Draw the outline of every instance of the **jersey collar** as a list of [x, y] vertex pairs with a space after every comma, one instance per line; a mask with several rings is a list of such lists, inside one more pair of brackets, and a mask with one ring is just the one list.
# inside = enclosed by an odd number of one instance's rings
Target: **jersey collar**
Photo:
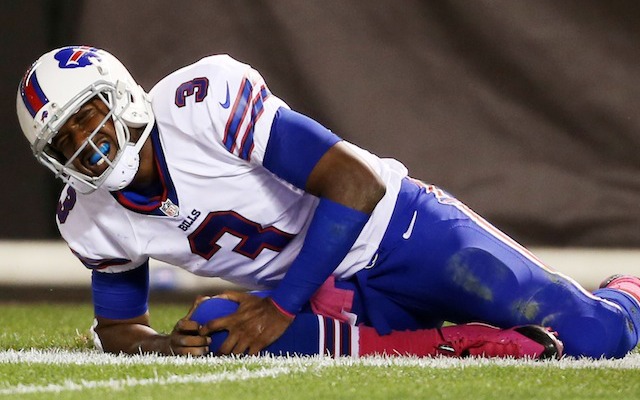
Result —
[[152, 194], [146, 193], [140, 193], [125, 189], [118, 191], [111, 192], [114, 198], [124, 207], [132, 211], [143, 214], [161, 216], [177, 217], [179, 213], [179, 204], [177, 194], [169, 172], [164, 152], [163, 151], [157, 125], [154, 125], [150, 137], [152, 141], [154, 160], [159, 177], [159, 181], [156, 187], [152, 189]]

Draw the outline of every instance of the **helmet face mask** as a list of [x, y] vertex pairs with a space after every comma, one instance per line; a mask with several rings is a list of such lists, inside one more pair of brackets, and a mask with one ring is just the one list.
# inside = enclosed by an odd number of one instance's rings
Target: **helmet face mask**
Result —
[[[109, 99], [113, 97], [111, 89], [100, 84], [89, 90], [90, 96], [79, 96], [81, 101], [71, 102], [68, 106], [70, 110], [60, 110], [61, 114], [68, 116], [64, 119], [60, 118], [53, 122], [63, 121], [60, 123], [52, 123], [45, 125], [42, 129], [42, 137], [37, 137], [32, 147], [36, 158], [63, 180], [84, 193], [95, 190], [102, 184], [118, 162], [123, 152], [118, 152], [112, 162], [109, 156], [101, 151], [95, 140], [102, 127], [112, 120], [116, 129], [117, 149], [123, 149], [131, 140], [130, 130], [120, 116], [116, 116], [112, 103]], [[52, 142], [64, 124], [85, 104], [96, 97], [105, 104], [109, 110], [98, 125], [89, 133], [84, 141], [68, 159], [52, 146]], [[107, 168], [99, 176], [92, 176], [79, 171], [74, 165], [74, 161], [79, 158], [86, 148], [91, 148], [99, 158], [98, 162], [107, 164]], [[86, 186], [87, 191], [83, 190]]]
[[[150, 102], [146, 93], [133, 79], [124, 66], [114, 57], [105, 51], [83, 46], [76, 46], [54, 50], [44, 55], [28, 70], [19, 87], [16, 106], [22, 130], [31, 144], [33, 153], [37, 160], [51, 170], [58, 177], [83, 193], [89, 193], [103, 186], [108, 190], [120, 190], [130, 183], [138, 169], [139, 153], [153, 127], [154, 119]], [[52, 142], [63, 126], [84, 104], [98, 98], [108, 111], [102, 120], [67, 160], [52, 146]], [[96, 163], [106, 163], [106, 169], [95, 177], [79, 171], [73, 164], [76, 159], [90, 150]], [[94, 139], [109, 121], [114, 122], [116, 149], [101, 147]], [[129, 128], [144, 128], [139, 137], [133, 139]]]

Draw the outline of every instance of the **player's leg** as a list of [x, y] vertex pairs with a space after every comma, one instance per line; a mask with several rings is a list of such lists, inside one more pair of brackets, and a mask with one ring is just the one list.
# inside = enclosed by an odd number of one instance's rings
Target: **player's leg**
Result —
[[539, 262], [516, 247], [507, 245], [473, 225], [460, 225], [449, 233], [460, 243], [458, 251], [452, 253], [446, 265], [445, 272], [439, 279], [441, 285], [440, 295], [449, 302], [448, 311], [458, 321], [482, 320], [502, 327], [525, 324], [538, 324], [551, 327], [556, 331], [565, 344], [566, 354], [575, 356], [606, 357], [622, 357], [637, 345], [640, 316], [636, 303], [611, 295], [604, 299], [609, 293], [602, 291], [596, 296], [588, 292], [574, 281], [545, 267]]
[[[640, 316], [629, 302], [609, 296], [607, 300], [589, 293], [570, 279], [547, 268], [526, 250], [465, 207], [462, 203], [434, 187], [422, 188], [420, 195], [405, 185], [405, 203], [395, 211], [388, 231], [383, 240], [376, 265], [358, 274], [364, 295], [365, 308], [376, 317], [377, 308], [371, 306], [371, 297], [388, 298], [413, 314], [427, 319], [459, 322], [480, 321], [503, 327], [531, 324], [550, 326], [559, 333], [568, 355], [622, 357], [638, 343], [637, 329], [640, 325]], [[378, 320], [392, 320], [394, 315], [377, 315]], [[381, 324], [373, 319], [372, 324], [380, 329]], [[389, 328], [398, 329], [397, 325], [390, 323]]]
[[[491, 326], [474, 324], [453, 326], [435, 329], [424, 329], [412, 331], [394, 331], [387, 335], [379, 335], [374, 328], [363, 326], [355, 326], [332, 318], [310, 313], [302, 313], [297, 315], [291, 325], [279, 339], [264, 350], [261, 354], [286, 355], [325, 355], [333, 357], [346, 356], [365, 356], [374, 354], [423, 356], [473, 356], [527, 358], [559, 358], [562, 354], [562, 344], [549, 332], [537, 326], [528, 326], [503, 330]], [[201, 303], [191, 317], [202, 325], [210, 320], [230, 314], [237, 309], [237, 304], [228, 300], [217, 298], [211, 298]], [[228, 334], [224, 331], [212, 334], [211, 352], [215, 354]]]

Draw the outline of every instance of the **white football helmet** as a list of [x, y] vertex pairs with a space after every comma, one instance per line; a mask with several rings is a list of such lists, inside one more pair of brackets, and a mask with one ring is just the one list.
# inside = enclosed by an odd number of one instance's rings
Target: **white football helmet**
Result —
[[[111, 191], [123, 189], [132, 181], [139, 167], [139, 153], [150, 133], [155, 121], [149, 97], [142, 87], [137, 84], [123, 64], [112, 55], [104, 50], [86, 46], [72, 46], [53, 50], [43, 55], [28, 69], [19, 86], [16, 103], [18, 118], [23, 132], [29, 141], [35, 157], [64, 181], [82, 193], [89, 193], [101, 187]], [[103, 120], [70, 159], [65, 159], [50, 146], [62, 125], [88, 101], [95, 97], [101, 99], [110, 110]], [[103, 159], [107, 164], [106, 170], [98, 176], [89, 176], [76, 170], [72, 163], [88, 145], [95, 150], [94, 160]], [[109, 118], [113, 120], [116, 131], [118, 150], [113, 160], [108, 159], [109, 147], [99, 146], [92, 140]], [[144, 128], [139, 138], [131, 138], [130, 128]]]

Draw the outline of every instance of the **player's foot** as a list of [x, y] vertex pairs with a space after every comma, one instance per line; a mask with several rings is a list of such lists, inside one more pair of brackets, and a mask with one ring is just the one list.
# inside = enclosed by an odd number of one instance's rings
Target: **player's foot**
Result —
[[633, 298], [640, 304], [640, 278], [634, 276], [626, 275], [613, 275], [606, 279], [600, 284], [600, 288], [613, 289], [619, 290], [629, 295]]
[[505, 329], [501, 329], [485, 324], [466, 324], [446, 327], [439, 329], [444, 343], [437, 347], [442, 355], [463, 357], [468, 356], [542, 359], [555, 358], [560, 359], [563, 353], [563, 344], [557, 337], [555, 333], [546, 328], [535, 325], [528, 325]]

